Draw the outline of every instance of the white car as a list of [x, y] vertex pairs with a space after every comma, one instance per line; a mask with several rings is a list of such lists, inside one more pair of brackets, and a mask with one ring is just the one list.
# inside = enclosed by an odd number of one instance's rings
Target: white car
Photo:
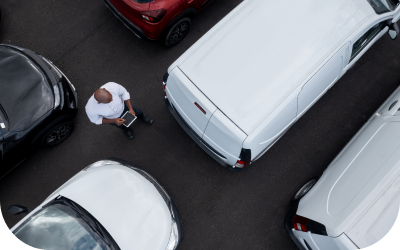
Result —
[[314, 179], [306, 183], [293, 197], [293, 206], [287, 215], [285, 221], [285, 227], [292, 239], [301, 250], [341, 250], [365, 248], [377, 242], [387, 234], [394, 224], [398, 215], [400, 203], [400, 86], [378, 110], [338, 155], [323, 173], [318, 182]]
[[[129, 163], [115, 158], [96, 162], [87, 167], [77, 174], [52, 194], [38, 207], [32, 211], [10, 230], [23, 242], [38, 249], [57, 250], [144, 250], [173, 250], [177, 248], [183, 237], [183, 231], [180, 216], [174, 203], [162, 186], [149, 174]], [[16, 214], [30, 211], [25, 207], [14, 205], [7, 210]]]
[[232, 170], [244, 168], [262, 156], [336, 81], [381, 37], [388, 32], [394, 39], [400, 31], [396, 23], [400, 17], [399, 0], [310, 0], [306, 1], [288, 0], [245, 0], [217, 24], [170, 66], [164, 78], [166, 104], [173, 115], [190, 136], [211, 156], [217, 161]]

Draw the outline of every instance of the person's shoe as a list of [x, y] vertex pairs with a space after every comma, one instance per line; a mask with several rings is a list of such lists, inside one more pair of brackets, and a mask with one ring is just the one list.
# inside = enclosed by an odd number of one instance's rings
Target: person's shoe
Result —
[[124, 130], [125, 133], [130, 140], [132, 140], [134, 138], [133, 131], [132, 133], [131, 129], [126, 129], [128, 130]]
[[143, 120], [146, 124], [151, 125], [153, 123], [153, 119], [150, 117], [146, 115], [145, 114]]

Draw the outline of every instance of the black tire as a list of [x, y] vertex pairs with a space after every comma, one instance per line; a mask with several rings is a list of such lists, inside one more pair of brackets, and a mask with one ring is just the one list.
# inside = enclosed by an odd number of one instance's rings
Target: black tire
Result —
[[303, 185], [302, 186], [291, 199], [291, 203], [294, 203], [298, 201], [307, 194], [312, 187], [317, 183], [318, 179], [319, 178], [312, 178]]
[[70, 121], [66, 121], [58, 124], [53, 127], [46, 132], [43, 136], [41, 140], [41, 146], [45, 148], [52, 147], [60, 144], [66, 140], [71, 134], [73, 130], [74, 126], [74, 123]]
[[179, 43], [187, 34], [190, 29], [191, 25], [191, 19], [187, 17], [185, 17], [180, 20], [171, 27], [166, 36], [164, 42], [166, 46], [170, 47], [175, 45]]

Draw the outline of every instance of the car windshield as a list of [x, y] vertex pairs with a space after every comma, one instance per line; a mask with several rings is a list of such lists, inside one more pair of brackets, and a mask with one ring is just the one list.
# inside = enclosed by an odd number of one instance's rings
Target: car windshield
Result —
[[14, 234], [23, 242], [33, 247], [41, 249], [53, 250], [110, 250], [108, 246], [88, 225], [79, 213], [67, 205], [59, 204], [53, 204], [41, 210], [30, 218], [21, 226], [14, 231]]
[[367, 0], [373, 8], [377, 14], [380, 14], [392, 11], [396, 8], [399, 3], [399, 0]]
[[7, 121], [7, 117], [5, 112], [0, 103], [0, 136], [2, 136], [6, 134], [8, 130], [7, 129], [8, 123], [7, 125], [6, 119]]

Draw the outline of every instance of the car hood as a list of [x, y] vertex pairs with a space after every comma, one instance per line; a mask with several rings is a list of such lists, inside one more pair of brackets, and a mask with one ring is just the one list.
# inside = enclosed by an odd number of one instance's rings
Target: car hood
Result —
[[162, 197], [154, 186], [150, 182], [137, 172], [127, 167], [120, 165], [109, 165], [85, 171], [82, 171], [61, 187], [58, 191], [60, 195], [70, 199], [77, 203], [85, 209], [101, 223], [114, 239], [122, 250], [126, 249], [147, 250], [165, 250], [170, 237], [172, 220], [170, 211]]
[[9, 120], [8, 131], [20, 131], [24, 130], [30, 126], [54, 107], [54, 99], [51, 87], [41, 69], [31, 60], [19, 51], [10, 48], [5, 46], [0, 46], [0, 103], [4, 109]]

